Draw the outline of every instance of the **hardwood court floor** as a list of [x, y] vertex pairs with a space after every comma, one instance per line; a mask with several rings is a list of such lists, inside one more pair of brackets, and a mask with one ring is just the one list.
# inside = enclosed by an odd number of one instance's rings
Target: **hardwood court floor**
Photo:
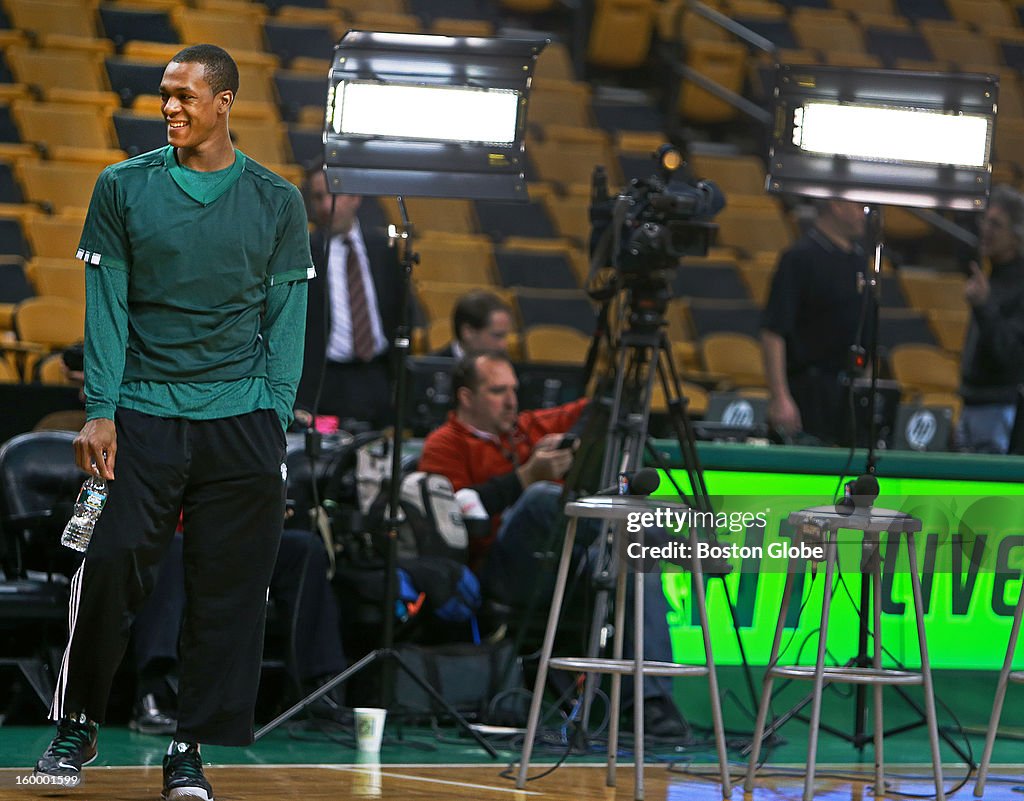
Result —
[[[218, 801], [270, 801], [298, 799], [346, 801], [631, 801], [633, 780], [628, 742], [623, 742], [617, 789], [604, 786], [603, 753], [571, 754], [566, 765], [516, 791], [513, 781], [500, 775], [518, 757], [519, 745], [515, 740], [492, 740], [501, 757], [495, 761], [452, 727], [435, 729], [405, 725], [389, 716], [380, 767], [359, 763], [352, 732], [284, 725], [247, 748], [203, 747]], [[160, 763], [169, 738], [141, 735], [114, 721], [102, 729], [98, 764], [88, 767], [84, 786], [66, 791], [21, 783], [54, 734], [52, 725], [41, 722], [46, 710], [39, 708], [37, 725], [0, 725], [0, 801], [64, 798], [76, 801], [158, 801], [161, 787]], [[781, 730], [781, 740], [767, 756], [769, 763], [758, 774], [755, 793], [744, 797], [741, 780], [746, 761], [739, 747], [753, 722], [749, 705], [743, 710], [743, 681], [737, 669], [724, 668], [725, 687], [740, 689], [722, 697], [727, 729], [737, 733], [730, 744], [734, 801], [801, 801], [807, 750], [807, 725], [794, 719]], [[648, 747], [645, 773], [646, 801], [720, 801], [713, 747], [680, 747]], [[940, 718], [946, 733], [977, 761], [981, 755], [995, 680], [991, 673], [961, 671], [936, 674], [936, 695], [945, 700]], [[823, 731], [819, 743], [815, 801], [872, 801], [872, 748], [857, 751], [846, 741]], [[1024, 705], [1016, 695], [1008, 699], [1003, 715], [1006, 736], [998, 738], [984, 801], [1024, 801], [1024, 759]], [[896, 790], [926, 798], [934, 796], [926, 732], [919, 726], [886, 740], [885, 758], [891, 799]], [[852, 729], [853, 698], [830, 691], [826, 697], [822, 717], [843, 731]], [[967, 773], [966, 763], [944, 742], [942, 751], [947, 795]], [[680, 705], [702, 733], [710, 723], [710, 711], [700, 692], [680, 698]], [[537, 749], [530, 774], [537, 777], [565, 754], [560, 743]], [[886, 706], [886, 722], [894, 727], [913, 722], [915, 715], [897, 698]], [[807, 688], [794, 685], [778, 696], [778, 713], [803, 696]], [[972, 801], [975, 776], [951, 800]], [[666, 766], [673, 760], [700, 775], [688, 775]]]
[[[633, 768], [621, 767], [616, 788], [605, 787], [603, 765], [567, 765], [517, 791], [512, 780], [502, 777], [498, 766], [369, 764], [340, 765], [265, 765], [210, 767], [206, 770], [219, 801], [275, 801], [279, 799], [302, 799], [306, 801], [334, 801], [351, 798], [390, 801], [424, 801], [429, 798], [450, 801], [631, 801], [633, 794]], [[159, 767], [89, 767], [85, 784], [73, 790], [58, 790], [16, 783], [28, 770], [0, 768], [0, 801], [40, 797], [66, 797], [82, 801], [136, 801], [159, 798], [161, 779]], [[700, 776], [674, 771], [663, 765], [647, 765], [645, 779], [648, 801], [721, 801], [720, 788], [706, 771], [712, 766], [700, 766]], [[733, 789], [733, 798], [748, 801], [800, 801], [803, 781], [798, 768], [767, 768], [753, 794], [745, 796], [740, 785]], [[863, 801], [874, 797], [868, 775], [861, 781], [851, 779], [850, 766], [821, 765], [819, 775], [834, 774], [838, 777], [817, 780], [815, 798], [819, 801]], [[998, 781], [988, 784], [985, 801], [1010, 801], [1024, 798], [1011, 782], [1024, 782], [1024, 768], [999, 766]], [[924, 777], [928, 768], [902, 766], [903, 771], [915, 773], [918, 778], [901, 781], [896, 788], [904, 793], [928, 795], [935, 789]], [[956, 798], [972, 798], [973, 780], [956, 794]]]

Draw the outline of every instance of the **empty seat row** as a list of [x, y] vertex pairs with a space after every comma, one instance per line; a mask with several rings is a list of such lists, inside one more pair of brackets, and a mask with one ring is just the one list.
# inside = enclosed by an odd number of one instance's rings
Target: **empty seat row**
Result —
[[[265, 4], [252, 2], [200, 2], [193, 8], [183, 2], [169, 8], [139, 7], [130, 3], [104, 3], [96, 10], [91, 4], [69, 3], [64, 0], [9, 0], [8, 15], [10, 24], [37, 37], [62, 36], [83, 39], [108, 38], [118, 45], [137, 40], [171, 43], [195, 41], [211, 41], [232, 49], [257, 50], [280, 43], [278, 32], [288, 26], [333, 32], [333, 28], [343, 29], [348, 23], [385, 29], [417, 31], [429, 29], [442, 32], [490, 35], [494, 29], [494, 17], [490, 3], [478, 0], [426, 4], [424, 16], [419, 14], [421, 9], [396, 11], [385, 8], [384, 4], [350, 3], [348, 8], [339, 7], [319, 10], [285, 8], [274, 18]], [[309, 49], [294, 37], [285, 37], [284, 44]], [[329, 58], [333, 41], [330, 37], [326, 50], [318, 54], [320, 58]], [[435, 12], [447, 6], [448, 14]]]
[[[560, 289], [550, 290], [519, 286], [512, 288], [490, 287], [492, 291], [504, 300], [513, 310], [519, 322], [518, 328], [524, 331], [539, 325], [557, 325], [573, 329], [589, 337], [594, 332], [595, 308], [585, 293], [577, 289]], [[416, 280], [416, 296], [426, 315], [428, 325], [441, 327], [448, 326], [449, 336], [452, 310], [459, 297], [482, 286], [477, 282], [453, 283]]]
[[43, 295], [34, 295], [22, 300], [14, 306], [12, 317], [13, 336], [0, 338], [0, 358], [24, 380], [38, 380], [37, 367], [48, 354], [58, 352], [69, 345], [82, 340], [84, 336], [85, 304], [83, 300]]
[[840, 15], [833, 17], [808, 15], [797, 18], [751, 18], [739, 17], [737, 21], [766, 38], [788, 54], [802, 50], [818, 55], [818, 59], [836, 54], [862, 54], [874, 57], [879, 65], [891, 68], [911, 68], [914, 63], [936, 62], [963, 65], [1016, 66], [1021, 30], [1018, 23], [977, 28], [959, 21], [923, 20], [895, 17], [889, 19], [865, 16], [859, 19]]
[[[94, 111], [97, 106], [108, 110], [119, 104], [125, 108], [159, 113], [158, 90], [166, 61], [176, 52], [176, 47], [148, 45], [124, 55], [103, 57], [90, 54], [9, 47], [4, 56], [12, 65], [12, 78], [26, 88], [22, 95], [29, 96], [27, 86], [35, 86], [47, 100], [69, 106], [75, 99]], [[275, 116], [289, 122], [300, 122], [314, 128], [322, 128], [328, 85], [325, 73], [315, 74], [279, 69], [269, 62], [239, 63], [240, 90], [232, 118]], [[529, 118], [533, 130], [546, 138], [598, 146], [598, 156], [610, 138], [605, 131], [590, 128], [593, 116], [590, 92], [584, 85], [567, 81], [537, 81], [530, 98]], [[628, 103], [606, 103], [600, 106], [605, 123], [618, 131], [631, 124], [646, 127], [650, 135], [643, 145], [648, 152], [665, 137], [652, 127], [662, 119], [652, 106], [633, 100]], [[635, 152], [638, 147], [637, 140], [619, 136], [618, 143]], [[67, 78], [68, 73], [75, 73], [74, 81]], [[543, 127], [556, 122], [554, 128]]]

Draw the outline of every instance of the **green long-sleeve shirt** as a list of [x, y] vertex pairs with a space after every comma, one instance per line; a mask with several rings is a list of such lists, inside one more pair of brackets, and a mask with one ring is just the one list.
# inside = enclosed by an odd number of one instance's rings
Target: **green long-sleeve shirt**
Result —
[[214, 419], [272, 407], [286, 429], [292, 418], [292, 401], [302, 369], [303, 341], [301, 337], [275, 335], [275, 331], [292, 333], [304, 326], [306, 310], [306, 286], [303, 281], [269, 286], [261, 334], [267, 353], [267, 377], [248, 378], [226, 381], [198, 382], [122, 381], [128, 325], [127, 295], [128, 274], [122, 271], [86, 268], [87, 309], [86, 322], [86, 418], [112, 418], [118, 406], [157, 416], [197, 419]]
[[216, 172], [194, 172], [178, 164], [172, 147], [165, 147], [106, 168], [97, 181], [77, 255], [86, 263], [86, 328], [85, 361], [87, 418], [112, 418], [118, 406], [166, 418], [213, 419], [273, 408], [285, 427], [289, 423], [302, 364], [307, 279], [313, 276], [304, 206], [296, 188], [236, 150], [235, 164]]

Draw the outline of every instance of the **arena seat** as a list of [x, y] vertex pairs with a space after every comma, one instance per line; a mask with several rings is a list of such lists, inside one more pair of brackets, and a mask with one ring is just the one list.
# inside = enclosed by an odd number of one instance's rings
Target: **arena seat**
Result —
[[64, 0], [5, 0], [6, 11], [11, 25], [37, 38], [49, 34], [55, 34], [87, 38], [96, 38], [98, 34], [92, 5], [88, 3], [69, 3]]
[[144, 8], [131, 5], [117, 5], [110, 3], [103, 3], [98, 10], [105, 35], [112, 41], [116, 48], [122, 48], [128, 41], [145, 41], [165, 43], [178, 43], [180, 39], [166, 10], [158, 8]]
[[523, 336], [523, 347], [526, 360], [537, 363], [583, 364], [591, 344], [591, 337], [574, 328], [562, 325], [549, 324], [547, 325], [535, 325], [525, 330]]
[[594, 4], [587, 48], [587, 60], [593, 66], [611, 69], [630, 69], [642, 66], [648, 59], [656, 18], [657, 4], [654, 0], [598, 0]]
[[479, 235], [475, 237], [435, 235], [418, 239], [416, 247], [422, 259], [413, 273], [417, 280], [474, 284], [480, 287], [494, 286], [494, 259], [492, 243], [485, 237]]
[[80, 302], [85, 301], [84, 262], [74, 258], [36, 257], [29, 261], [25, 268], [26, 274], [34, 289], [36, 295], [42, 296], [61, 297]]
[[64, 145], [88, 148], [113, 148], [116, 144], [111, 119], [110, 109], [79, 105], [44, 102], [16, 101], [12, 111], [23, 141], [34, 142], [49, 148], [58, 145]]

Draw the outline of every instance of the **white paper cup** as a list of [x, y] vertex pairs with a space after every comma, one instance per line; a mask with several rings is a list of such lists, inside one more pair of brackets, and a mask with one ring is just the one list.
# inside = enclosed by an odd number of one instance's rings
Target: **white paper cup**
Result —
[[380, 753], [387, 709], [379, 708], [354, 708], [357, 749], [362, 753]]

